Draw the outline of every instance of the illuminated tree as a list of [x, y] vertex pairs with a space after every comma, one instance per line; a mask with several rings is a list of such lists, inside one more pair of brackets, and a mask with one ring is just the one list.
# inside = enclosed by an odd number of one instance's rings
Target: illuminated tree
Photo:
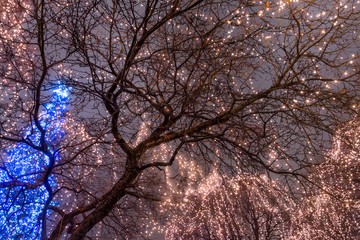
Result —
[[[11, 239], [33, 239], [38, 237], [41, 223], [40, 217], [49, 197], [46, 187], [53, 187], [57, 185], [52, 177], [48, 177], [46, 185], [35, 188], [31, 187], [36, 186], [45, 166], [49, 165], [49, 160], [47, 156], [36, 151], [33, 146], [39, 145], [40, 137], [40, 132], [29, 127], [23, 130], [23, 136], [24, 142], [16, 144], [7, 150], [4, 149], [3, 163], [0, 169], [0, 178], [1, 182], [0, 195], [0, 229], [2, 238]], [[47, 133], [45, 138], [48, 144], [55, 146], [60, 142], [65, 134], [62, 128], [68, 95], [68, 90], [60, 85], [54, 92], [51, 102], [44, 106], [45, 110], [40, 115], [40, 123]], [[55, 158], [59, 158], [59, 154], [50, 149]]]
[[166, 239], [300, 239], [308, 240], [317, 239], [357, 239], [360, 234], [360, 168], [359, 164], [360, 134], [359, 120], [354, 120], [337, 130], [332, 148], [327, 155], [326, 160], [312, 169], [308, 179], [313, 185], [307, 187], [302, 197], [293, 198], [289, 191], [282, 187], [280, 182], [270, 180], [265, 176], [256, 176], [244, 174], [234, 178], [222, 177], [216, 172], [206, 177], [196, 189], [192, 188], [187, 189], [180, 200], [170, 199], [161, 206], [162, 212], [152, 223], [158, 230], [165, 232]]
[[[0, 37], [0, 131], [1, 155], [6, 166], [8, 150], [18, 144], [27, 144], [41, 159], [41, 173], [29, 169], [27, 173], [35, 182], [11, 181], [13, 187], [26, 185], [30, 189], [46, 189], [47, 199], [42, 211], [41, 239], [83, 239], [89, 237], [129, 238], [137, 232], [136, 223], [146, 221], [152, 202], [166, 199], [196, 185], [211, 172], [214, 165], [225, 174], [271, 174], [285, 181], [289, 190], [301, 192], [307, 175], [315, 163], [319, 163], [336, 127], [349, 119], [357, 112], [360, 82], [358, 71], [359, 20], [358, 3], [354, 1], [315, 0], [307, 1], [159, 0], [126, 1], [122, 0], [16, 0], [1, 2]], [[58, 81], [72, 89], [63, 129], [65, 135], [55, 144], [47, 140], [52, 130], [41, 125], [41, 117], [51, 99], [50, 91]], [[34, 142], [24, 134], [24, 129], [32, 129], [32, 134], [39, 133], [39, 142]]]
[[240, 177], [230, 178], [226, 177], [222, 178], [215, 172], [204, 179], [203, 183], [199, 185], [197, 189], [188, 189], [184, 198], [180, 203], [174, 203], [170, 202], [163, 204], [164, 214], [165, 218], [162, 228], [165, 233], [166, 239], [274, 239], [285, 239], [289, 237], [292, 217], [291, 215], [294, 208], [294, 203], [288, 195], [287, 191], [279, 186], [275, 181], [270, 181], [266, 176], [258, 177], [246, 175]]
[[359, 159], [360, 140], [359, 136], [360, 132], [359, 120], [354, 120], [338, 130], [334, 141], [333, 148], [330, 152], [326, 160], [318, 166], [314, 168], [310, 178], [317, 186], [316, 190], [304, 198], [294, 219], [296, 219], [294, 226], [296, 239], [358, 239], [360, 232], [360, 163]]

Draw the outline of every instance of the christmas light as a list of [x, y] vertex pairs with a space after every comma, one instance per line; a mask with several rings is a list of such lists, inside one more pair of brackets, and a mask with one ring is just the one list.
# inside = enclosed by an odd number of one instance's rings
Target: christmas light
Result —
[[[17, 143], [5, 151], [4, 162], [0, 167], [0, 181], [3, 185], [13, 182], [21, 182], [20, 186], [11, 186], [11, 184], [7, 187], [1, 186], [0, 191], [0, 237], [3, 239], [38, 239], [41, 226], [40, 216], [43, 210], [44, 204], [48, 197], [48, 193], [44, 186], [39, 181], [48, 163], [48, 157], [25, 143]], [[50, 150], [53, 155], [59, 160], [60, 156], [56, 151], [59, 143], [66, 134], [62, 126], [65, 116], [67, 103], [69, 98], [69, 88], [59, 83], [53, 91], [53, 95], [49, 103], [45, 104], [43, 112], [40, 115], [40, 121], [42, 126], [46, 132], [46, 141], [48, 145], [53, 146]], [[23, 132], [22, 138], [38, 147], [40, 144], [40, 133], [32, 122]], [[52, 187], [56, 187], [56, 178], [50, 177], [49, 182]]]

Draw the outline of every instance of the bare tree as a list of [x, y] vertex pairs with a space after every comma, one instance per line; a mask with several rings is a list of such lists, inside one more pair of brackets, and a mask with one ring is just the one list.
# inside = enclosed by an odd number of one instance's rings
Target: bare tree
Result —
[[[3, 163], [1, 171], [10, 171], [5, 153], [16, 144], [25, 144], [38, 154], [41, 168], [25, 174], [33, 181], [14, 175], [0, 186], [4, 189], [23, 188], [27, 190], [45, 188], [47, 193], [39, 218], [42, 239], [83, 239], [102, 234], [102, 229], [121, 238], [127, 237], [126, 226], [134, 226], [145, 218], [152, 201], [163, 200], [168, 188], [165, 182], [174, 181], [179, 188], [196, 182], [215, 165], [224, 171], [261, 172], [293, 177], [286, 180], [289, 188], [296, 187], [306, 179], [306, 170], [319, 161], [336, 126], [350, 118], [358, 109], [359, 82], [357, 60], [359, 15], [356, 1], [341, 2], [329, 0], [301, 1], [273, 1], [173, 0], [169, 1], [75, 0], [15, 0], [2, 3], [0, 45], [1, 79], [0, 134]], [[71, 91], [67, 110], [62, 114], [64, 135], [51, 141], [51, 129], [42, 123], [44, 113], [52, 100], [51, 91], [59, 87], [58, 80]]]

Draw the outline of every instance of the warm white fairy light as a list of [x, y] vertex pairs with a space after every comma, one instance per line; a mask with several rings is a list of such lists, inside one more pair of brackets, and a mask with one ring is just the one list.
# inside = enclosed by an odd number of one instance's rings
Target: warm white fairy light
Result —
[[313, 169], [313, 173], [310, 177], [311, 180], [318, 184], [318, 188], [316, 188], [315, 193], [310, 193], [306, 194], [296, 212], [297, 217], [294, 218], [296, 227], [294, 227], [294, 236], [290, 239], [339, 239], [343, 238], [350, 239], [358, 237], [360, 226], [359, 218], [360, 214], [360, 205], [358, 193], [360, 188], [359, 181], [359, 154], [358, 150], [360, 146], [359, 136], [360, 130], [358, 120], [353, 120], [337, 131], [332, 150], [329, 153], [326, 160], [321, 164]]
[[[294, 206], [293, 201], [289, 198], [280, 197], [283, 189], [275, 183], [271, 181], [266, 177], [256, 177], [245, 174], [240, 177], [231, 178], [227, 177], [221, 177], [215, 170], [210, 175], [206, 177], [200, 185], [194, 190], [188, 190], [182, 202], [178, 203], [170, 202], [163, 204], [163, 208], [166, 209], [167, 219], [162, 229], [165, 233], [166, 239], [187, 239], [210, 238], [228, 239], [229, 238], [240, 238], [253, 235], [255, 230], [260, 236], [267, 236], [277, 237], [282, 235], [284, 231], [288, 229], [290, 225], [283, 214]], [[251, 228], [257, 223], [258, 229]], [[254, 218], [249, 218], [252, 212]]]
[[[273, 171], [291, 171], [300, 167], [286, 154], [305, 155], [312, 161], [314, 153], [306, 149], [300, 154], [287, 145], [288, 141], [311, 144], [306, 137], [297, 141], [285, 135], [294, 132], [312, 133], [313, 129], [301, 129], [284, 122], [291, 116], [299, 116], [299, 121], [304, 121], [306, 126], [308, 113], [318, 113], [319, 117], [350, 92], [351, 88], [346, 82], [356, 77], [356, 38], [357, 32], [355, 20], [358, 2], [308, 1], [289, 0], [275, 1], [266, 0], [223, 7], [220, 2], [211, 7], [211, 11], [197, 9], [167, 22], [161, 29], [149, 37], [134, 58], [135, 63], [128, 70], [127, 81], [118, 84], [124, 91], [119, 98], [119, 131], [133, 149], [151, 137], [151, 133], [169, 116], [179, 114], [183, 101], [188, 101], [183, 117], [175, 124], [160, 134], [163, 139], [175, 132], [188, 129], [227, 112], [272, 86], [287, 86], [239, 111], [239, 118], [232, 122], [234, 126], [225, 130], [222, 125], [206, 129], [201, 135], [222, 133], [238, 147], [227, 151], [219, 142], [209, 140], [200, 146], [192, 142], [179, 152], [172, 167], [158, 167], [144, 172], [130, 188], [142, 193], [146, 191], [152, 176], [158, 180], [156, 192], [164, 195], [168, 201], [193, 195], [197, 189], [204, 196], [219, 186], [209, 174], [208, 182], [198, 186], [199, 180], [208, 175], [208, 166], [218, 162], [227, 166], [235, 158], [237, 164], [253, 170], [243, 159], [243, 149], [257, 150], [266, 145], [258, 155], [263, 157], [267, 168]], [[62, 127], [69, 133], [58, 149], [63, 156], [62, 161], [53, 171], [62, 188], [55, 197], [66, 212], [84, 206], [110, 189], [122, 175], [126, 166], [126, 155], [115, 142], [108, 130], [111, 116], [93, 102], [106, 91], [116, 72], [123, 68], [132, 46], [132, 35], [138, 24], [137, 20], [131, 21], [119, 14], [126, 14], [120, 8], [111, 13], [100, 3], [83, 16], [95, 16], [101, 20], [91, 31], [78, 38], [86, 44], [88, 57], [95, 68], [90, 74], [86, 68], [87, 62], [80, 54], [54, 67], [49, 75], [62, 75], [78, 89], [92, 85], [85, 90], [97, 96], [84, 103], [80, 101], [73, 106], [78, 112], [70, 110]], [[13, 0], [2, 4], [0, 31], [4, 45], [9, 44], [15, 61], [7, 61], [4, 53], [0, 58], [5, 64], [0, 86], [0, 101], [6, 105], [1, 118], [2, 136], [7, 137], [28, 124], [29, 116], [33, 106], [33, 92], [28, 88], [37, 78], [31, 70], [32, 63], [37, 62], [39, 49], [23, 41], [27, 36], [24, 31], [27, 13], [32, 11], [31, 3], [20, 1], [25, 10], [17, 19]], [[163, 143], [148, 150], [137, 160], [140, 167], [153, 162], [167, 163], [180, 140]], [[60, 49], [56, 43], [48, 46], [47, 52], [50, 62], [57, 58], [73, 47]], [[58, 44], [68, 41], [71, 34], [70, 29], [63, 27], [57, 32], [48, 35], [60, 39]], [[49, 3], [53, 11], [69, 10], [74, 1], [62, 1]], [[138, 40], [156, 23], [155, 17], [149, 20], [149, 24], [137, 29]], [[135, 1], [136, 18], [140, 19], [145, 10], [146, 4], [140, 1]], [[101, 223], [94, 230], [94, 236], [100, 238], [108, 225]], [[130, 223], [129, 216], [121, 216], [123, 208], [116, 211], [119, 221]], [[68, 21], [55, 14], [51, 20], [65, 26]], [[190, 49], [195, 49], [196, 61], [185, 53]], [[279, 112], [273, 119], [262, 119], [273, 112]], [[358, 105], [355, 101], [347, 104], [356, 111]], [[165, 9], [170, 8], [170, 1], [161, 1]], [[94, 122], [85, 124], [81, 119], [89, 117]], [[91, 2], [79, 1], [86, 10]], [[74, 154], [88, 147], [86, 151], [73, 159]], [[164, 48], [172, 44], [176, 46], [170, 52]], [[208, 156], [205, 160], [201, 156], [204, 150]], [[132, 200], [128, 199], [123, 202], [130, 206]], [[178, 64], [189, 56], [189, 62]], [[241, 187], [237, 186], [234, 192], [241, 192]], [[9, 49], [1, 48], [0, 52], [5, 53]], [[218, 209], [221, 218], [226, 214]], [[163, 17], [159, 7], [159, 20]], [[348, 40], [337, 44], [338, 39]], [[330, 105], [325, 98], [333, 99]], [[97, 132], [90, 127], [102, 129]], [[220, 233], [227, 234], [226, 230], [222, 229]], [[92, 119], [97, 114], [101, 117]], [[110, 70], [108, 64], [113, 64]], [[226, 199], [221, 195], [220, 200]]]

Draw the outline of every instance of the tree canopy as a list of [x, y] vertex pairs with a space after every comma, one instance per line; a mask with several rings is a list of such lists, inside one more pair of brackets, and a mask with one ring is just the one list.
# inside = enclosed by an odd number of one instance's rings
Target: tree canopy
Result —
[[[298, 207], [307, 199], [309, 192], [321, 191], [328, 196], [332, 189], [321, 184], [337, 179], [335, 167], [325, 167], [335, 133], [358, 115], [360, 95], [359, 59], [359, 2], [352, 0], [258, 1], [208, 0], [5, 0], [0, 3], [0, 199], [0, 230], [14, 225], [17, 230], [8, 233], [14, 238], [69, 239], [117, 238], [122, 239], [146, 237], [144, 228], [159, 211], [159, 202], [182, 201], [188, 189], [195, 189], [216, 170], [224, 179], [238, 177], [241, 181], [259, 182], [260, 175], [278, 182]], [[289, 201], [268, 193], [273, 187], [265, 185], [254, 192], [248, 187], [236, 194], [248, 194], [248, 203], [253, 197], [275, 204]], [[352, 169], [351, 184], [357, 184], [359, 180], [357, 166], [341, 162], [338, 166]], [[324, 176], [313, 177], [318, 165], [323, 167]], [[331, 196], [342, 203], [347, 193]], [[33, 219], [29, 230], [23, 223], [26, 218]], [[272, 215], [266, 208], [260, 207], [260, 212]], [[349, 183], [348, 178], [340, 178], [345, 185]], [[34, 210], [23, 215], [23, 211], [30, 208]], [[285, 216], [299, 213], [286, 211]], [[22, 211], [14, 213], [14, 208]]]

